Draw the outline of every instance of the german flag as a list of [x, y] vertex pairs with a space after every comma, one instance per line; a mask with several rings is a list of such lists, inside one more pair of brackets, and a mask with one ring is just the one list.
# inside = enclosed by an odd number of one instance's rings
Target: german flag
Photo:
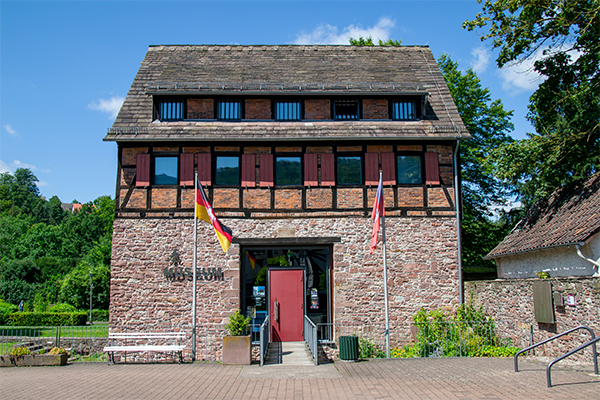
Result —
[[247, 251], [246, 250], [246, 254], [249, 260], [251, 266], [254, 271], [256, 265], [256, 261], [255, 257], [254, 257]]
[[215, 215], [212, 207], [207, 198], [202, 186], [197, 183], [196, 196], [196, 217], [212, 225], [219, 241], [224, 252], [227, 252], [232, 240], [232, 230], [224, 225], [221, 224]]

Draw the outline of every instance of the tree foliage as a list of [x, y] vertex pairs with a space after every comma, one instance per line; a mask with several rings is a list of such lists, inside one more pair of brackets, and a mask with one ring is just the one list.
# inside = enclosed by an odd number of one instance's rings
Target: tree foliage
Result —
[[[371, 36], [364, 38], [361, 36], [357, 39], [350, 37], [349, 40], [350, 45], [355, 46], [376, 46]], [[384, 46], [388, 47], [390, 46], [397, 47], [401, 46], [402, 40], [396, 40], [388, 39], [387, 41], [383, 41], [380, 39], [378, 39], [378, 46]]]
[[463, 252], [462, 253], [464, 265], [494, 265], [491, 261], [481, 259], [498, 244], [509, 231], [512, 225], [504, 217], [493, 219], [493, 212], [497, 213], [498, 207], [505, 205], [509, 190], [502, 182], [493, 175], [495, 160], [492, 155], [495, 148], [514, 141], [508, 134], [514, 129], [511, 121], [512, 111], [506, 111], [500, 99], [492, 100], [489, 89], [481, 86], [480, 80], [472, 69], [463, 72], [459, 69], [459, 65], [446, 55], [442, 55], [438, 60], [438, 64], [447, 84], [463, 122], [473, 138], [460, 144], [463, 207], [464, 213], [462, 223]]
[[465, 22], [463, 26], [468, 29], [487, 28], [487, 32], [482, 34], [481, 39], [491, 41], [493, 47], [501, 49], [496, 60], [499, 67], [525, 60], [541, 52], [542, 57], [534, 63], [534, 69], [546, 79], [531, 97], [528, 117], [537, 131], [524, 139], [501, 146], [495, 154], [498, 158], [497, 175], [518, 190], [527, 204], [531, 204], [535, 199], [545, 197], [559, 187], [597, 172], [600, 168], [600, 67], [600, 1], [541, 0], [534, 2], [522, 0], [482, 0], [483, 10], [474, 20]]
[[17, 169], [13, 175], [6, 173], [0, 174], [0, 299], [15, 304], [24, 299], [29, 308], [40, 309], [58, 302], [68, 302], [73, 306], [87, 308], [89, 301], [89, 272], [93, 273], [94, 284], [93, 299], [95, 308], [108, 307], [112, 227], [114, 215], [114, 201], [108, 196], [102, 196], [90, 203], [84, 205], [78, 213], [67, 212], [62, 209], [60, 199], [54, 195], [48, 202], [42, 198], [36, 185], [37, 179], [33, 173], [26, 169]]

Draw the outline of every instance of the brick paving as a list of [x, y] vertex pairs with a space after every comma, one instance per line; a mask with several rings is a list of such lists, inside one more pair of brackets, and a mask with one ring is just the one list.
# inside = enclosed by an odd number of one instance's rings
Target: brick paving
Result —
[[[76, 363], [60, 367], [0, 368], [0, 399], [141, 399], [145, 400], [162, 399], [319, 399], [329, 400], [361, 399], [578, 399], [600, 399], [600, 377], [586, 371], [554, 366], [552, 375], [554, 387], [546, 388], [545, 365], [528, 361], [519, 361], [520, 373], [514, 373], [512, 359], [464, 358], [460, 359], [426, 359], [376, 360], [354, 363], [340, 362], [316, 367], [276, 366], [224, 366], [218, 363], [204, 362], [189, 364], [126, 364], [108, 365], [104, 363]], [[304, 368], [313, 368], [309, 373]]]

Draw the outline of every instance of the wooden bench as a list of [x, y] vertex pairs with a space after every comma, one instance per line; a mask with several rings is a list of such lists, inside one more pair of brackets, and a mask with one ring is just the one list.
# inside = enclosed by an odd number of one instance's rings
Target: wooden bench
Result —
[[127, 352], [171, 352], [179, 354], [179, 363], [183, 362], [183, 358], [182, 353], [185, 348], [184, 341], [186, 337], [185, 332], [164, 333], [154, 332], [124, 333], [108, 333], [109, 344], [103, 348], [103, 351], [108, 353], [109, 359], [109, 363], [115, 363], [114, 353], [124, 353], [125, 358]]

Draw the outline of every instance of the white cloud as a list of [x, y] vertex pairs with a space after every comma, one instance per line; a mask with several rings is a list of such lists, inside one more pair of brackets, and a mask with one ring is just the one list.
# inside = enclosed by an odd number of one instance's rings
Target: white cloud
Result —
[[390, 38], [390, 30], [395, 27], [395, 22], [391, 19], [387, 17], [382, 17], [374, 26], [365, 28], [355, 25], [350, 25], [339, 31], [338, 27], [327, 24], [321, 24], [311, 32], [297, 35], [296, 40], [292, 43], [297, 44], [344, 44], [348, 45], [350, 36], [356, 39], [360, 37], [366, 38], [371, 36], [376, 43], [378, 39], [385, 41]]
[[38, 168], [34, 165], [29, 164], [21, 162], [20, 160], [15, 160], [14, 159], [13, 164], [14, 169], [21, 168], [26, 168], [31, 170], [32, 171], [36, 171], [37, 169]]
[[476, 47], [471, 52], [472, 57], [471, 64], [471, 68], [478, 74], [484, 73], [487, 69], [490, 59], [490, 52], [486, 48], [482, 47]]
[[3, 125], [3, 126], [6, 132], [14, 136], [18, 135], [18, 132], [12, 128], [13, 127], [9, 124], [8, 124]]
[[0, 161], [0, 173], [4, 173], [9, 172], [7, 173], [12, 173], [12, 171], [8, 165], [1, 160]]
[[[569, 45], [564, 45], [554, 49], [549, 49], [549, 47], [541, 48], [526, 60], [522, 62], [513, 64], [500, 69], [498, 73], [503, 81], [502, 86], [504, 90], [517, 94], [526, 91], [534, 91], [545, 78], [533, 70], [535, 62], [544, 58], [562, 51], [568, 50]], [[567, 51], [571, 56], [573, 62], [577, 60], [581, 53], [574, 51]]]
[[100, 111], [109, 114], [109, 119], [115, 119], [124, 101], [124, 98], [118, 95], [105, 99], [101, 98], [87, 105], [89, 109]]

